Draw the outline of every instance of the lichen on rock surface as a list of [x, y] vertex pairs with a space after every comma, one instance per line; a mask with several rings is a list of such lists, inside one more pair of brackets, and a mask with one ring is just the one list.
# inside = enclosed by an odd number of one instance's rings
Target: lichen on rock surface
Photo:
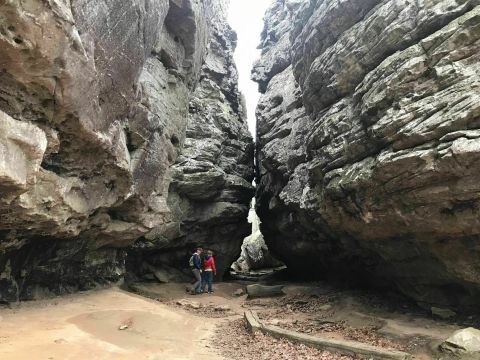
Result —
[[[216, 43], [211, 19], [225, 13], [226, 1], [163, 0], [98, 2], [83, 0], [67, 2], [34, 0], [27, 2], [2, 2], [0, 6], [0, 146], [2, 153], [0, 169], [0, 302], [32, 298], [41, 293], [63, 293], [121, 279], [125, 270], [125, 249], [137, 240], [171, 224], [174, 216], [167, 201], [171, 178], [171, 166], [177, 161], [185, 142], [192, 95], [204, 80], [202, 73], [212, 46]], [[235, 198], [252, 178], [250, 159], [238, 162], [230, 160], [236, 164], [223, 171], [236, 178], [220, 185], [240, 209], [243, 200]], [[223, 152], [252, 146], [250, 137], [244, 132], [235, 139], [235, 129], [244, 127], [242, 116], [237, 119], [231, 116], [219, 131], [230, 130], [229, 137], [221, 143]], [[236, 96], [236, 77], [230, 77], [229, 84], [211, 85], [228, 89], [225, 96]], [[220, 43], [219, 52], [229, 52], [228, 44]], [[225, 214], [218, 210], [217, 216], [220, 220]]]
[[[356, 0], [301, 1], [277, 0], [268, 11], [263, 34], [263, 55], [254, 67], [253, 76], [263, 94], [257, 109], [257, 161], [258, 171], [257, 210], [262, 222], [262, 231], [269, 247], [291, 270], [304, 276], [321, 277], [341, 277], [378, 286], [394, 286], [420, 303], [454, 307], [462, 311], [473, 309], [480, 300], [480, 255], [478, 245], [480, 240], [478, 167], [480, 110], [480, 9], [478, 0], [413, 2], [397, 0], [370, 1]], [[282, 49], [291, 49], [286, 55]]]

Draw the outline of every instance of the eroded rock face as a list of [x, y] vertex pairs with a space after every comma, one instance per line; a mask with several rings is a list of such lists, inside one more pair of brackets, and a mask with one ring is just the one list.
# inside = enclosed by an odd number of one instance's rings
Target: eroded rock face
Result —
[[251, 232], [247, 220], [250, 201], [254, 194], [252, 183], [253, 177], [253, 142], [247, 127], [243, 100], [239, 92], [237, 83], [238, 77], [233, 58], [233, 54], [236, 44], [236, 35], [226, 21], [226, 8], [218, 10], [212, 20], [213, 32], [205, 62], [201, 70], [200, 80], [190, 102], [188, 122], [184, 149], [171, 170], [172, 181], [169, 188], [168, 204], [172, 211], [172, 221], [156, 228], [136, 243], [129, 257], [129, 265], [140, 275], [149, 273], [154, 269], [161, 269], [174, 276], [182, 276], [171, 269], [183, 269], [186, 276], [191, 276], [188, 266], [188, 259], [197, 245], [214, 251], [218, 276], [221, 277], [238, 257], [243, 239]]
[[[416, 2], [396, 0], [373, 1], [355, 0], [275, 1], [266, 18], [263, 57], [255, 66], [254, 75], [264, 93], [258, 107], [258, 181], [257, 202], [263, 233], [271, 250], [292, 269], [305, 276], [340, 276], [377, 285], [393, 285], [421, 303], [456, 307], [464, 311], [480, 302], [480, 240], [478, 167], [480, 110], [480, 1], [434, 1]], [[283, 53], [285, 37], [289, 39], [291, 52]]]
[[231, 269], [238, 273], [246, 273], [257, 270], [274, 268], [282, 266], [284, 265], [274, 258], [272, 256], [265, 241], [260, 229], [260, 220], [257, 215], [255, 209], [255, 201], [252, 202], [248, 217], [248, 220], [251, 225], [251, 234], [244, 239], [241, 248], [240, 257], [232, 264]]
[[119, 279], [124, 273], [125, 254], [124, 249], [140, 238], [172, 222], [172, 215], [167, 201], [170, 183], [170, 166], [174, 164], [184, 144], [191, 96], [200, 80], [213, 30], [211, 19], [226, 8], [224, 1], [163, 0], [98, 2], [85, 0], [59, 1], [32, 0], [28, 2], [9, 1], [0, 4], [0, 191], [0, 302], [32, 298], [37, 294], [51, 291], [60, 293]]

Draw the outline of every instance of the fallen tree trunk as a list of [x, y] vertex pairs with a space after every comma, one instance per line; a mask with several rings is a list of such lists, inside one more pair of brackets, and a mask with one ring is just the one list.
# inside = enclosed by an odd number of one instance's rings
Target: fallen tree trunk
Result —
[[253, 332], [260, 331], [265, 334], [269, 335], [276, 338], [281, 338], [311, 346], [323, 350], [344, 355], [357, 356], [368, 359], [389, 360], [408, 360], [412, 358], [411, 354], [395, 350], [390, 350], [354, 341], [330, 339], [322, 338], [292, 331], [286, 330], [276, 326], [265, 325], [260, 321], [255, 311], [247, 311], [244, 315], [248, 328]]
[[285, 295], [283, 291], [284, 286], [282, 285], [269, 286], [256, 284], [252, 284], [254, 285], [248, 285], [246, 288], [248, 296], [248, 298], [272, 297], [276, 296]]

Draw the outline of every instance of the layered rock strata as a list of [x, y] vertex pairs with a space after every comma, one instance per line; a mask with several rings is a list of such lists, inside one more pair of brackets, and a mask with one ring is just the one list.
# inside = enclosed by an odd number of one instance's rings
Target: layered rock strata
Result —
[[[217, 11], [212, 23], [213, 29], [205, 62], [201, 70], [200, 80], [190, 101], [185, 146], [175, 164], [170, 170], [171, 181], [167, 203], [172, 211], [172, 220], [139, 240], [129, 253], [128, 268], [137, 269], [136, 274], [151, 278], [151, 274], [163, 273], [166, 280], [180, 280], [185, 276], [191, 277], [188, 260], [197, 245], [214, 251], [218, 277], [222, 277], [238, 257], [243, 240], [251, 231], [247, 220], [250, 202], [255, 193], [252, 185], [254, 150], [253, 142], [246, 123], [245, 105], [238, 89], [238, 76], [233, 57], [237, 39], [235, 33], [226, 22], [226, 11]], [[183, 269], [183, 275], [177, 271]]]
[[163, 0], [94, 2], [79, 0], [69, 2], [32, 0], [28, 2], [11, 1], [0, 3], [0, 168], [0, 302], [27, 299], [49, 292], [61, 293], [90, 287], [100, 283], [117, 280], [124, 275], [125, 249], [139, 238], [155, 232], [173, 220], [167, 201], [170, 182], [169, 170], [181, 152], [185, 139], [190, 100], [201, 75], [212, 33], [212, 19], [225, 9], [224, 1]]
[[474, 309], [480, 300], [480, 243], [478, 157], [480, 150], [480, 50], [480, 1], [457, 1], [347, 0], [312, 0], [308, 1], [278, 0], [268, 9], [262, 40], [262, 57], [255, 66], [253, 76], [264, 94], [258, 106], [257, 157], [258, 174], [257, 209], [262, 222], [262, 231], [269, 247], [291, 269], [304, 276], [321, 277], [332, 276], [395, 287], [424, 305], [450, 306], [461, 310]]

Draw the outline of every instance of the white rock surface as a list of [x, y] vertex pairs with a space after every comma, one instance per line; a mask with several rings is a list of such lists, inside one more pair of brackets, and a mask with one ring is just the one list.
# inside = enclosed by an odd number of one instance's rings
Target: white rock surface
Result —
[[463, 329], [456, 332], [441, 345], [443, 351], [461, 355], [462, 354], [476, 354], [480, 355], [480, 330], [471, 327], [469, 328]]

